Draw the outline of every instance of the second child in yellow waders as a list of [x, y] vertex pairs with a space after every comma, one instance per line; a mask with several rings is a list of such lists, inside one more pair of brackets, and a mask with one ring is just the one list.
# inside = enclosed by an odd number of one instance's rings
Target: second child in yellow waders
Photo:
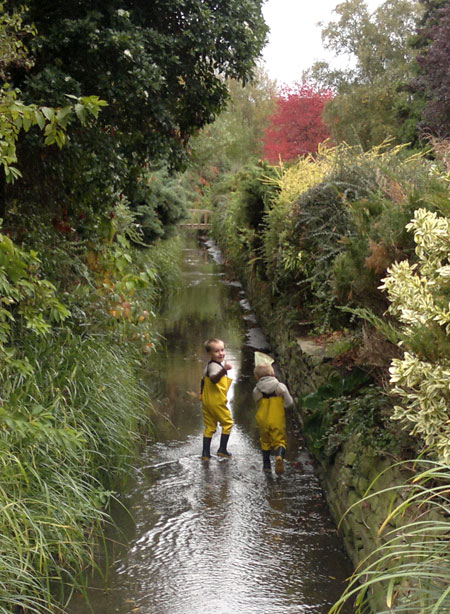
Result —
[[293, 400], [286, 386], [275, 377], [274, 370], [270, 364], [260, 364], [255, 367], [254, 374], [257, 380], [257, 384], [253, 391], [253, 397], [257, 404], [256, 418], [260, 433], [260, 440], [263, 458], [263, 470], [268, 473], [271, 469], [270, 453], [273, 448], [276, 456], [275, 467], [275, 472], [281, 475], [284, 471], [284, 460], [286, 448], [286, 428], [285, 407], [293, 406]]
[[204, 343], [209, 360], [203, 375], [201, 392], [204, 426], [202, 460], [209, 461], [211, 457], [210, 448], [212, 437], [216, 431], [218, 422], [222, 428], [220, 444], [217, 455], [226, 458], [233, 457], [227, 450], [228, 439], [233, 425], [233, 421], [230, 410], [227, 406], [227, 394], [232, 381], [226, 374], [232, 368], [231, 364], [225, 362], [225, 352], [223, 340], [215, 339], [210, 339]]

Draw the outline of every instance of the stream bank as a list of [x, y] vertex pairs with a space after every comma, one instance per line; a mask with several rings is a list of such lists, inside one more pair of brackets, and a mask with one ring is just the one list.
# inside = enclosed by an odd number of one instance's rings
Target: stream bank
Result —
[[[113, 516], [120, 532], [109, 535], [111, 548], [107, 560], [98, 564], [104, 573], [91, 580], [88, 592], [92, 610], [78, 598], [73, 598], [69, 614], [211, 614], [236, 614], [264, 614], [278, 611], [290, 614], [326, 614], [339, 597], [352, 568], [338, 535], [310, 457], [295, 429], [289, 428], [285, 475], [263, 473], [252, 391], [255, 350], [271, 350], [259, 326], [242, 286], [233, 275], [226, 275], [221, 263], [221, 255], [211, 242], [204, 249], [191, 239], [184, 250], [182, 287], [161, 316], [161, 332], [165, 340], [165, 350], [149, 363], [147, 375], [157, 393], [154, 422], [155, 437], [139, 454], [132, 475], [120, 497], [123, 509]], [[231, 460], [216, 457], [219, 433], [214, 434], [211, 450], [213, 457], [208, 464], [201, 461], [202, 419], [198, 390], [205, 363], [204, 340], [212, 336], [225, 339], [227, 361], [232, 364], [229, 400], [235, 424], [230, 439]]]
[[[266, 283], [243, 271], [239, 271], [241, 280], [251, 305], [269, 341], [283, 378], [296, 400], [295, 417], [307, 446], [315, 461], [315, 470], [323, 487], [329, 508], [339, 528], [339, 532], [347, 552], [355, 567], [379, 546], [381, 542], [378, 531], [395, 497], [392, 493], [384, 493], [348, 511], [350, 507], [362, 499], [375, 479], [377, 491], [393, 485], [404, 483], [411, 475], [406, 469], [392, 466], [397, 459], [392, 452], [398, 445], [401, 438], [386, 431], [375, 421], [370, 423], [371, 395], [377, 394], [376, 385], [369, 382], [362, 371], [355, 370], [351, 372], [335, 364], [328, 354], [325, 346], [304, 335], [300, 336], [289, 324], [289, 315], [278, 308], [271, 300], [271, 294]], [[341, 436], [339, 430], [346, 430], [341, 424], [332, 432], [334, 428], [327, 413], [329, 406], [323, 401], [350, 391], [359, 400], [360, 423], [368, 421], [367, 425], [354, 435]], [[376, 612], [386, 607], [386, 598], [381, 586], [375, 585], [370, 607]], [[226, 244], [220, 244], [221, 248], [226, 255]], [[392, 526], [396, 528], [399, 519], [393, 521]], [[225, 263], [235, 270], [232, 262]]]

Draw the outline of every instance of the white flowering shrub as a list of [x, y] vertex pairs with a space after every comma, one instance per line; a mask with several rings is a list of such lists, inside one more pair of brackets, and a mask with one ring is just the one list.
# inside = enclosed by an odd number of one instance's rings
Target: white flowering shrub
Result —
[[404, 359], [393, 359], [390, 369], [390, 380], [393, 385], [392, 392], [402, 398], [402, 405], [395, 405], [393, 418], [411, 426], [410, 434], [422, 437], [426, 444], [435, 448], [441, 461], [450, 465], [450, 259], [450, 220], [422, 208], [415, 212], [413, 220], [407, 225], [407, 229], [414, 232], [418, 261], [415, 265], [405, 261], [394, 264], [390, 269], [380, 288], [386, 291], [391, 302], [389, 309], [402, 323]]

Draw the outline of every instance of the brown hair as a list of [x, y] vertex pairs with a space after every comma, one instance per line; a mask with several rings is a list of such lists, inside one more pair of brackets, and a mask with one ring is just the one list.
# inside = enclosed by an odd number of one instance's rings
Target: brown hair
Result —
[[211, 338], [204, 342], [204, 347], [207, 353], [208, 351], [208, 354], [211, 350], [211, 348], [212, 344], [223, 343], [221, 344], [225, 343], [220, 339], [215, 338]]
[[261, 365], [257, 365], [254, 369], [254, 374], [257, 380], [258, 380], [262, 377], [269, 376], [274, 376], [274, 371], [273, 367], [269, 364], [259, 364]]

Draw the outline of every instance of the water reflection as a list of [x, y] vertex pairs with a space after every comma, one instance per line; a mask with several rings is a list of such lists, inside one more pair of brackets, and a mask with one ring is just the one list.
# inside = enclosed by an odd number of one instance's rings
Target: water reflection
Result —
[[[221, 269], [208, 253], [193, 246], [185, 251], [185, 282], [183, 290], [165, 314], [166, 355], [148, 375], [159, 382], [161, 419], [156, 424], [159, 439], [145, 450], [124, 499], [133, 516], [134, 523], [125, 515], [121, 524], [127, 546], [111, 552], [115, 563], [110, 567], [107, 591], [102, 581], [93, 582], [90, 597], [94, 613], [209, 614], [263, 614], [279, 610], [285, 613], [326, 613], [341, 591], [344, 579], [351, 571], [328, 512], [308, 455], [299, 445], [299, 439], [293, 431], [289, 434], [286, 473], [282, 476], [267, 476], [262, 470], [254, 408], [251, 396], [254, 343], [258, 337], [239, 284], [226, 279]], [[225, 339], [228, 360], [233, 366], [232, 409], [236, 424], [230, 438], [231, 461], [214, 457], [210, 463], [201, 463], [202, 418], [200, 404], [196, 396], [204, 364], [203, 340], [209, 336]], [[90, 610], [76, 599], [70, 613], [81, 614]], [[214, 456], [219, 443], [219, 432], [214, 436], [211, 449]]]

